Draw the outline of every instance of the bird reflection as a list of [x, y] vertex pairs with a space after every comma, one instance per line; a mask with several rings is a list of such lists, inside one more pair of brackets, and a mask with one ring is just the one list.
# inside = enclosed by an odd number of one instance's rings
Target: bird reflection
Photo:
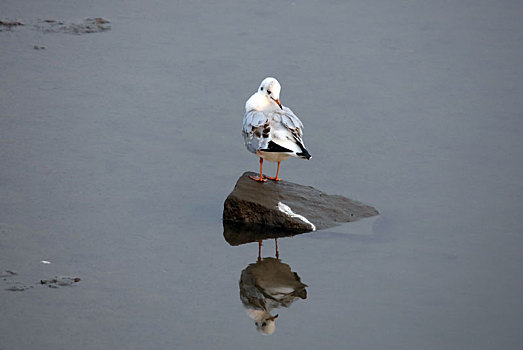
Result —
[[290, 265], [280, 262], [278, 247], [276, 237], [275, 242], [275, 258], [269, 257], [261, 257], [262, 240], [258, 241], [258, 257], [256, 263], [249, 264], [241, 273], [241, 277], [239, 283], [240, 293], [240, 297], [243, 304], [249, 317], [253, 319], [257, 330], [262, 333], [268, 335], [274, 333], [278, 314], [273, 315], [272, 309], [284, 307], [287, 308], [298, 298], [305, 299], [307, 298], [306, 284], [302, 283], [297, 273], [292, 271]]

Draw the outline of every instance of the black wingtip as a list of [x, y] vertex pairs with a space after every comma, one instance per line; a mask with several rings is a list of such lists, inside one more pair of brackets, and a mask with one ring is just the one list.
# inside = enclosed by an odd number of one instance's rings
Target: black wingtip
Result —
[[279, 145], [271, 140], [270, 142], [269, 140], [268, 147], [265, 149], [261, 149], [261, 151], [270, 152], [276, 152], [289, 153], [293, 151]]
[[301, 158], [308, 160], [312, 157], [311, 156], [307, 150], [305, 149], [302, 150], [304, 151], [296, 154]]

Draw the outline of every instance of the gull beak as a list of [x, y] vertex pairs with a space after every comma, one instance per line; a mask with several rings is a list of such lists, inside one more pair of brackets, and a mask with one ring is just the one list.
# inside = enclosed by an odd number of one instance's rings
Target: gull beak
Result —
[[269, 320], [274, 321], [277, 317], [278, 319], [279, 314], [276, 314], [276, 315], [269, 318]]
[[280, 99], [272, 99], [279, 105], [280, 109], [283, 109], [282, 105], [279, 100]]

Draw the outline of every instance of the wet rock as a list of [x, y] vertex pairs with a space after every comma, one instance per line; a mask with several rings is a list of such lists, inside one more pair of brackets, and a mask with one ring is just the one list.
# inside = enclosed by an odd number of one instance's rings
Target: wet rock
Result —
[[344, 223], [379, 214], [375, 208], [339, 195], [329, 195], [310, 186], [306, 186], [286, 181], [273, 182], [269, 180], [263, 184], [252, 180], [248, 176], [257, 174], [250, 172], [246, 172], [239, 178], [235, 187], [224, 203], [223, 219], [224, 223], [233, 223], [254, 224], [264, 226], [269, 229], [298, 233], [328, 228]]

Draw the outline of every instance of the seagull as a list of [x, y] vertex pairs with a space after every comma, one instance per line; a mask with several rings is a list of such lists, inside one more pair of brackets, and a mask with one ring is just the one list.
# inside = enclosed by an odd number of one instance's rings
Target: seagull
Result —
[[[302, 135], [303, 125], [299, 118], [288, 108], [281, 104], [279, 98], [281, 87], [280, 83], [273, 77], [267, 77], [261, 83], [258, 89], [246, 102], [245, 106], [246, 112], [243, 119], [243, 126], [242, 133], [244, 137], [245, 145], [248, 150], [260, 157], [260, 177], [248, 176], [253, 180], [261, 182], [265, 182], [269, 179], [276, 181], [280, 181], [279, 175], [280, 162], [289, 158], [292, 156], [309, 160], [311, 156], [303, 144]], [[276, 177], [263, 176], [263, 159], [278, 163]]]

